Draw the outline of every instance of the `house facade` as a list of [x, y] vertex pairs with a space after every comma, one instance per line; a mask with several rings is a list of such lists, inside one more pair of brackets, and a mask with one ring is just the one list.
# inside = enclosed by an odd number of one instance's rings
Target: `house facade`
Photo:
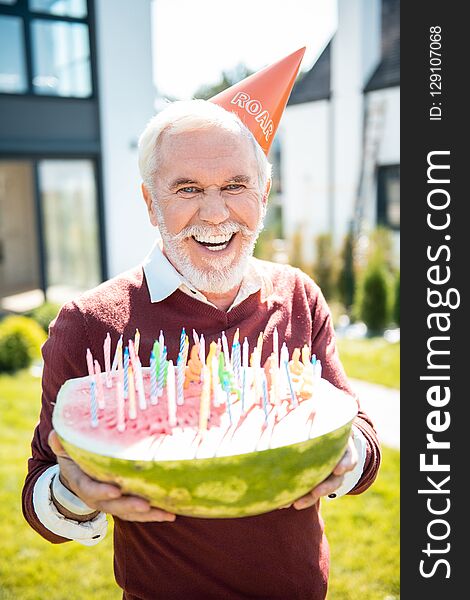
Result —
[[294, 87], [282, 122], [281, 143], [283, 226], [287, 239], [300, 230], [303, 238], [305, 260], [313, 263], [315, 250], [314, 240], [319, 234], [331, 233], [337, 247], [351, 226], [357, 235], [372, 229], [378, 224], [391, 228], [398, 245], [400, 218], [399, 206], [400, 152], [399, 126], [400, 92], [399, 0], [338, 0], [338, 29], [313, 66]]
[[61, 302], [128, 268], [143, 258], [143, 248], [149, 249], [155, 234], [148, 221], [145, 205], [140, 195], [137, 161], [137, 139], [145, 124], [154, 112], [154, 97], [151, 48], [151, 1], [147, 0], [0, 0], [0, 303], [3, 310], [24, 310], [46, 299]]

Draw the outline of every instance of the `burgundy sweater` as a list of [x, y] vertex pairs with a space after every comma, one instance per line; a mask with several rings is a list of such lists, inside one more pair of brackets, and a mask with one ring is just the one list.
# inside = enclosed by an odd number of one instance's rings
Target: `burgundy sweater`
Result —
[[[228, 312], [223, 311], [199, 301], [178, 290], [161, 302], [151, 303], [142, 268], [138, 267], [104, 283], [64, 306], [50, 328], [49, 337], [42, 349], [44, 360], [42, 407], [39, 423], [34, 434], [23, 495], [23, 512], [30, 525], [51, 543], [67, 542], [44, 527], [35, 514], [32, 502], [33, 488], [38, 477], [57, 460], [47, 444], [54, 402], [59, 389], [67, 379], [87, 375], [86, 347], [103, 363], [103, 343], [106, 333], [110, 332], [114, 351], [120, 334], [126, 344], [139, 328], [141, 335], [139, 354], [146, 365], [154, 341], [163, 329], [168, 349], [168, 359], [177, 360], [181, 327], [204, 334], [207, 346], [224, 331], [230, 340], [239, 327], [241, 340], [247, 337], [252, 348], [260, 331], [264, 331], [263, 363], [271, 352], [273, 331], [277, 325], [280, 342], [285, 341], [290, 351], [307, 343], [322, 362], [324, 377], [338, 387], [351, 392], [337, 354], [330, 313], [318, 286], [298, 269], [271, 263], [262, 263], [273, 284], [273, 293], [262, 302], [259, 291]], [[203, 519], [178, 516], [173, 523], [134, 523], [115, 518], [114, 541], [116, 579], [127, 599], [164, 600], [176, 599], [207, 600], [215, 599], [323, 600], [326, 595], [329, 564], [329, 552], [318, 504], [300, 512], [293, 508], [278, 510], [258, 516], [235, 519]], [[380, 461], [379, 444], [370, 419], [360, 410], [355, 423], [368, 441], [367, 456], [362, 477], [352, 492], [356, 494], [365, 491], [376, 477]]]

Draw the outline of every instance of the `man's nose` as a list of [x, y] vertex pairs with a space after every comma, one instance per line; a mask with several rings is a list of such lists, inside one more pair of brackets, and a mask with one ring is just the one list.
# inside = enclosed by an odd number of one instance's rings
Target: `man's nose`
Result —
[[210, 190], [206, 189], [204, 192], [199, 211], [199, 216], [201, 220], [214, 224], [219, 224], [227, 220], [230, 214], [224, 199], [219, 190]]

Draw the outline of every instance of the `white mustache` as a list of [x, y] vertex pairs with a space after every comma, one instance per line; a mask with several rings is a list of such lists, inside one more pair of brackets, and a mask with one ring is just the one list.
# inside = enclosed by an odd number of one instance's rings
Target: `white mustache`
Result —
[[195, 236], [204, 237], [212, 235], [216, 236], [218, 235], [225, 236], [240, 232], [243, 237], [250, 237], [256, 232], [245, 225], [231, 221], [215, 226], [192, 225], [183, 229], [176, 235], [172, 236], [173, 240], [177, 242]]

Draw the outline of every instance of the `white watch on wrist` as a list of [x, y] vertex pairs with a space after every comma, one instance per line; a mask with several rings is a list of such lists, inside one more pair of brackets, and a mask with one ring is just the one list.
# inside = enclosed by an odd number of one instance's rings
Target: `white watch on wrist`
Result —
[[60, 480], [59, 473], [56, 473], [53, 477], [51, 483], [51, 489], [53, 496], [61, 506], [72, 513], [80, 516], [84, 516], [96, 512], [96, 509], [90, 507], [66, 487], [62, 483]]

